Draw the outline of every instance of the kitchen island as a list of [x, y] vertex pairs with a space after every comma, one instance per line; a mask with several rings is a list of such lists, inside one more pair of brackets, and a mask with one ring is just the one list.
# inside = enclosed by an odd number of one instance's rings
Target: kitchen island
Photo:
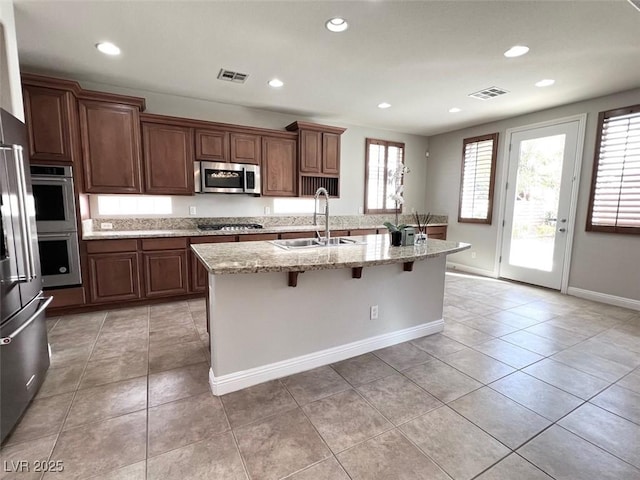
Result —
[[192, 249], [209, 274], [207, 305], [211, 352], [210, 384], [214, 394], [220, 395], [270, 380], [331, 363], [426, 335], [437, 333], [443, 329], [442, 317], [446, 256], [469, 248], [469, 244], [430, 239], [424, 244], [391, 248], [387, 234], [352, 237], [358, 244], [285, 249], [268, 242], [254, 242], [192, 245]]

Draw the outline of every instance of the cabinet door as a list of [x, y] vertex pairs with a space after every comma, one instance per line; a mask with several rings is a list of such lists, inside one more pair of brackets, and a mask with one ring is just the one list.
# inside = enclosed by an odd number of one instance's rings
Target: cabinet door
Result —
[[289, 139], [274, 137], [263, 137], [262, 144], [263, 158], [261, 176], [262, 174], [262, 196], [296, 196], [296, 141], [293, 139]]
[[327, 174], [339, 174], [340, 168], [340, 135], [332, 133], [322, 133], [322, 140], [323, 144], [322, 153], [322, 173]]
[[41, 161], [72, 162], [70, 111], [74, 104], [74, 99], [71, 93], [66, 91], [41, 87], [25, 86], [23, 90], [25, 117], [28, 135], [30, 160]]
[[141, 157], [139, 111], [137, 107], [126, 105], [88, 100], [79, 100], [79, 106], [85, 187], [86, 193], [122, 193], [126, 194], [142, 192], [141, 177]]
[[300, 151], [300, 171], [303, 173], [321, 173], [322, 153], [322, 132], [301, 130], [299, 133]]
[[446, 240], [447, 228], [447, 226], [428, 226], [427, 229], [427, 238]]
[[188, 282], [187, 251], [183, 249], [181, 250], [157, 251], [142, 254], [145, 276], [145, 295], [147, 298], [184, 294], [188, 292]]
[[[191, 292], [206, 292], [208, 285], [208, 271], [192, 251], [189, 252], [191, 263]], [[234, 235], [217, 235], [215, 236], [191, 237], [190, 244], [216, 243], [235, 242], [239, 239]]]
[[260, 165], [261, 161], [260, 136], [258, 135], [235, 133], [230, 133], [230, 158], [231, 162]]
[[196, 159], [201, 160], [221, 162], [229, 162], [229, 133], [224, 131], [202, 130], [196, 130], [195, 136], [196, 154]]
[[154, 194], [177, 195], [192, 195], [194, 191], [194, 166], [193, 143], [193, 132], [191, 128], [151, 123], [142, 123], [145, 193]]
[[116, 253], [94, 254], [88, 255], [90, 288], [90, 299], [92, 303], [111, 302], [140, 299], [140, 284], [138, 266], [138, 254], [134, 251], [124, 253]]
[[208, 282], [208, 271], [202, 264], [193, 252], [189, 252], [191, 259], [191, 291], [196, 292], [204, 292], [207, 290]]

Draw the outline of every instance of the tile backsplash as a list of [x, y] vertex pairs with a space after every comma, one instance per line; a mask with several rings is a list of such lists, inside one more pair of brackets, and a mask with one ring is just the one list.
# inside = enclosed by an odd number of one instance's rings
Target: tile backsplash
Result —
[[[313, 215], [268, 215], [269, 216], [233, 217], [209, 217], [199, 218], [195, 217], [183, 218], [176, 217], [156, 218], [102, 218], [86, 220], [83, 225], [85, 231], [104, 231], [100, 224], [111, 224], [112, 228], [107, 230], [121, 231], [150, 230], [186, 230], [195, 229], [197, 225], [208, 224], [233, 223], [256, 223], [268, 227], [313, 225]], [[395, 224], [395, 214], [367, 214], [363, 215], [338, 215], [330, 217], [330, 227], [336, 229], [363, 228], [379, 226], [388, 221]], [[410, 214], [400, 214], [398, 222], [411, 224], [415, 223], [414, 216]], [[448, 219], [447, 215], [433, 215], [429, 223], [447, 223]], [[324, 220], [321, 214], [319, 218], [320, 225]]]

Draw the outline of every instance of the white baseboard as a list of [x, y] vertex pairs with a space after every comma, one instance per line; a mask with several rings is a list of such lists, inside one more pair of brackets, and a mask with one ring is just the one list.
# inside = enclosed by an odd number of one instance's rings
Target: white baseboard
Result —
[[447, 262], [446, 265], [447, 269], [450, 269], [473, 274], [494, 278], [498, 278], [498, 274], [491, 270], [487, 270], [469, 266], [462, 264]]
[[210, 388], [214, 395], [221, 395], [239, 390], [271, 380], [340, 361], [359, 355], [407, 341], [443, 331], [444, 321], [440, 319], [435, 321], [393, 332], [376, 336], [282, 361], [242, 371], [216, 377], [210, 368], [209, 377]]
[[567, 294], [578, 297], [603, 303], [617, 306], [634, 310], [640, 311], [640, 300], [631, 299], [593, 291], [572, 287], [568, 287]]

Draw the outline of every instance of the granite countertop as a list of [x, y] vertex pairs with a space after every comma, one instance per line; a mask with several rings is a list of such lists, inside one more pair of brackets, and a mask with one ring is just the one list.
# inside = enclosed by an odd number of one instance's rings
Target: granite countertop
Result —
[[[317, 229], [322, 233], [325, 228], [321, 225], [292, 225], [290, 226], [273, 226], [260, 229], [224, 230], [213, 230], [203, 231], [196, 229], [142, 230], [112, 230], [94, 231], [83, 233], [82, 240], [132, 239], [143, 238], [166, 237], [187, 237], [250, 234], [275, 233], [296, 232], [307, 232], [314, 233]], [[378, 226], [344, 227], [333, 227], [332, 230], [356, 230], [370, 228], [385, 228], [383, 224]], [[428, 226], [447, 226], [447, 223], [433, 223]]]
[[217, 274], [302, 271], [347, 268], [411, 262], [451, 254], [470, 248], [470, 244], [432, 239], [428, 239], [426, 243], [403, 247], [391, 247], [388, 234], [348, 237], [366, 243], [362, 244], [285, 250], [267, 241], [192, 245], [191, 248], [210, 273]]

